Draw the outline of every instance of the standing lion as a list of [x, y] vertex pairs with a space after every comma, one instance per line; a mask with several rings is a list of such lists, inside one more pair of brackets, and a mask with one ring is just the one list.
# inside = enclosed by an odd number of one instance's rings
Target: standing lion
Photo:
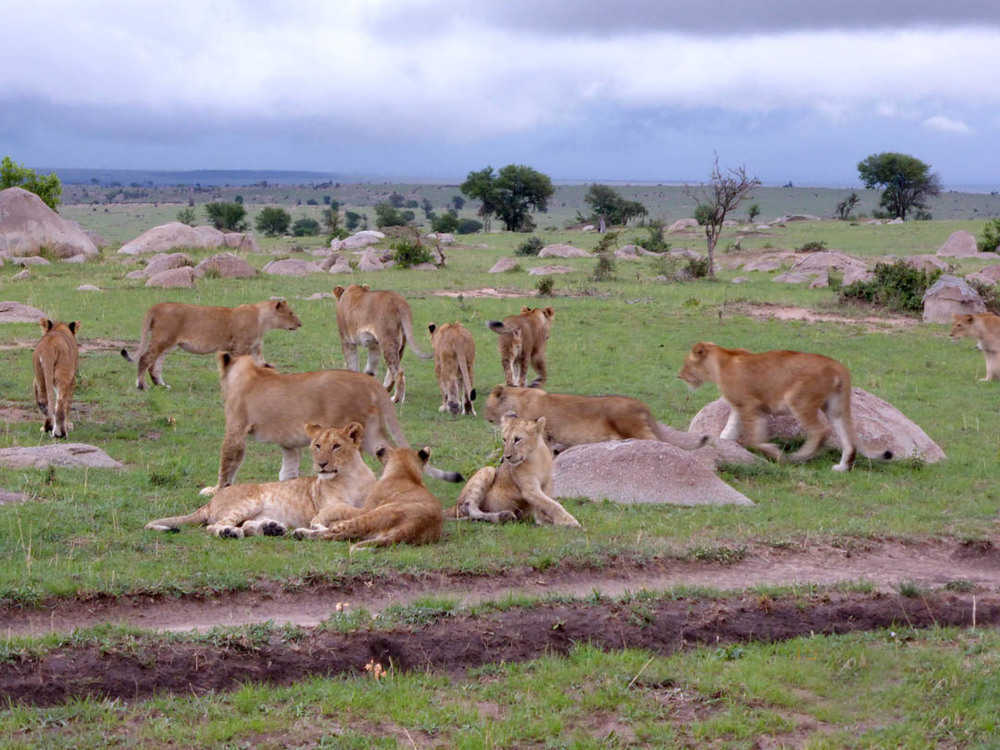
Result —
[[487, 327], [499, 334], [498, 346], [507, 386], [527, 386], [527, 373], [529, 362], [538, 375], [531, 384], [532, 388], [544, 386], [547, 376], [545, 357], [546, 347], [555, 313], [552, 307], [531, 309], [525, 306], [519, 315], [506, 316], [502, 321], [487, 321]]
[[33, 386], [35, 401], [44, 416], [43, 430], [58, 438], [65, 438], [73, 425], [67, 420], [76, 384], [79, 353], [76, 337], [81, 325], [79, 321], [64, 323], [41, 318], [39, 322], [44, 332], [34, 349], [33, 358], [34, 379]]

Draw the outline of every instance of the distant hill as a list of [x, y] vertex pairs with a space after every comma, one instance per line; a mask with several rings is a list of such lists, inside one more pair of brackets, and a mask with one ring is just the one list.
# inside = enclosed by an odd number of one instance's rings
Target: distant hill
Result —
[[183, 185], [210, 187], [262, 185], [301, 185], [327, 183], [342, 181], [359, 182], [372, 180], [363, 176], [348, 176], [343, 174], [306, 171], [254, 170], [207, 170], [173, 171], [111, 169], [52, 168], [37, 170], [44, 174], [55, 172], [64, 184], [91, 184], [105, 186], [153, 187]]

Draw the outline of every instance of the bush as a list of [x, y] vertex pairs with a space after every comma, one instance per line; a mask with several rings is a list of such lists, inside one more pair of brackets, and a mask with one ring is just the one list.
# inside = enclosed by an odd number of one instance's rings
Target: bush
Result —
[[353, 231], [360, 226], [362, 219], [362, 215], [354, 211], [347, 210], [344, 214], [345, 224], [347, 231]]
[[221, 231], [242, 231], [245, 227], [244, 219], [246, 212], [244, 206], [237, 202], [212, 202], [205, 205], [206, 214], [215, 228]]
[[177, 221], [190, 226], [194, 226], [196, 221], [196, 213], [194, 209], [190, 207], [186, 207], [179, 210], [176, 216]]
[[803, 245], [796, 249], [796, 252], [804, 253], [821, 252], [827, 250], [826, 241], [820, 240], [818, 241], [812, 241], [804, 243]]
[[483, 223], [474, 219], [464, 218], [459, 220], [458, 226], [456, 230], [457, 234], [461, 235], [479, 233], [483, 228]]
[[12, 187], [19, 187], [35, 194], [52, 210], [57, 210], [62, 192], [61, 182], [55, 172], [51, 173], [47, 176], [38, 176], [35, 171], [14, 162], [9, 156], [5, 156], [0, 163], [0, 190]]
[[516, 255], [527, 256], [537, 256], [544, 246], [544, 242], [537, 236], [530, 236], [523, 241], [518, 247], [516, 251]]
[[376, 226], [380, 229], [393, 226], [406, 226], [407, 220], [403, 212], [389, 203], [384, 202], [376, 204], [374, 208], [376, 216]]
[[699, 257], [697, 258], [690, 258], [684, 268], [684, 273], [691, 278], [703, 278], [710, 275], [711, 263], [709, 257]]
[[599, 282], [606, 281], [611, 281], [615, 279], [615, 264], [613, 256], [607, 252], [598, 253], [597, 261], [594, 268], [592, 279]]
[[284, 234], [288, 231], [292, 221], [291, 215], [282, 208], [269, 206], [262, 209], [256, 219], [255, 225], [257, 230], [269, 236]]
[[319, 222], [311, 218], [300, 218], [295, 221], [292, 226], [292, 234], [295, 236], [315, 236], [319, 234], [321, 229]]
[[645, 226], [649, 236], [644, 243], [645, 249], [651, 252], [662, 253], [668, 252], [672, 246], [664, 239], [664, 228], [662, 222], [656, 221]]
[[390, 245], [393, 250], [393, 258], [400, 267], [407, 268], [424, 263], [433, 263], [433, 257], [426, 247], [418, 239], [414, 240], [404, 238]]
[[995, 218], [986, 222], [983, 229], [983, 236], [982, 240], [978, 241], [977, 245], [980, 252], [991, 252], [996, 250], [1000, 244], [1000, 218]]
[[704, 203], [699, 203], [694, 210], [693, 218], [697, 221], [700, 226], [707, 226], [715, 214], [713, 207]]
[[870, 281], [859, 281], [840, 289], [840, 296], [842, 300], [860, 301], [898, 311], [920, 311], [923, 307], [923, 295], [927, 290], [942, 274], [942, 270], [928, 271], [917, 270], [903, 261], [892, 263], [878, 263], [874, 270], [874, 278]]
[[459, 218], [454, 214], [449, 212], [435, 218], [432, 223], [432, 230], [436, 233], [452, 233], [456, 231], [459, 225]]
[[971, 287], [982, 299], [988, 312], [995, 314], [1000, 315], [1000, 286], [996, 286], [973, 280], [965, 279]]
[[554, 288], [554, 279], [551, 275], [547, 275], [540, 278], [536, 286], [539, 295], [544, 297], [552, 295]]

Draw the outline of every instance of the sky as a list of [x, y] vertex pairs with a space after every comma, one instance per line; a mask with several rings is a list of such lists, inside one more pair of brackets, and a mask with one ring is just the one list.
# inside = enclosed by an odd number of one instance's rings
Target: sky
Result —
[[856, 163], [882, 150], [909, 153], [930, 165], [947, 188], [1000, 189], [1000, 82], [1000, 3], [995, 0], [759, 0], [487, 0], [31, 0], [0, 0], [5, 49], [0, 67], [0, 153], [32, 168], [210, 169], [301, 170], [385, 178], [457, 181], [487, 165], [527, 164], [562, 182], [686, 182], [707, 179], [716, 153], [723, 168], [743, 165], [766, 184], [860, 187]]

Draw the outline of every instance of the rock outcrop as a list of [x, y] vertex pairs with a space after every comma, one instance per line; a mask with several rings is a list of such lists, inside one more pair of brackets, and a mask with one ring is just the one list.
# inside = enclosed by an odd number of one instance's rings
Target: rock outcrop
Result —
[[0, 191], [0, 253], [13, 257], [38, 255], [43, 248], [58, 258], [67, 258], [78, 255], [94, 257], [100, 254], [97, 246], [76, 223], [66, 220], [46, 205], [37, 195], [19, 187], [13, 187]]

